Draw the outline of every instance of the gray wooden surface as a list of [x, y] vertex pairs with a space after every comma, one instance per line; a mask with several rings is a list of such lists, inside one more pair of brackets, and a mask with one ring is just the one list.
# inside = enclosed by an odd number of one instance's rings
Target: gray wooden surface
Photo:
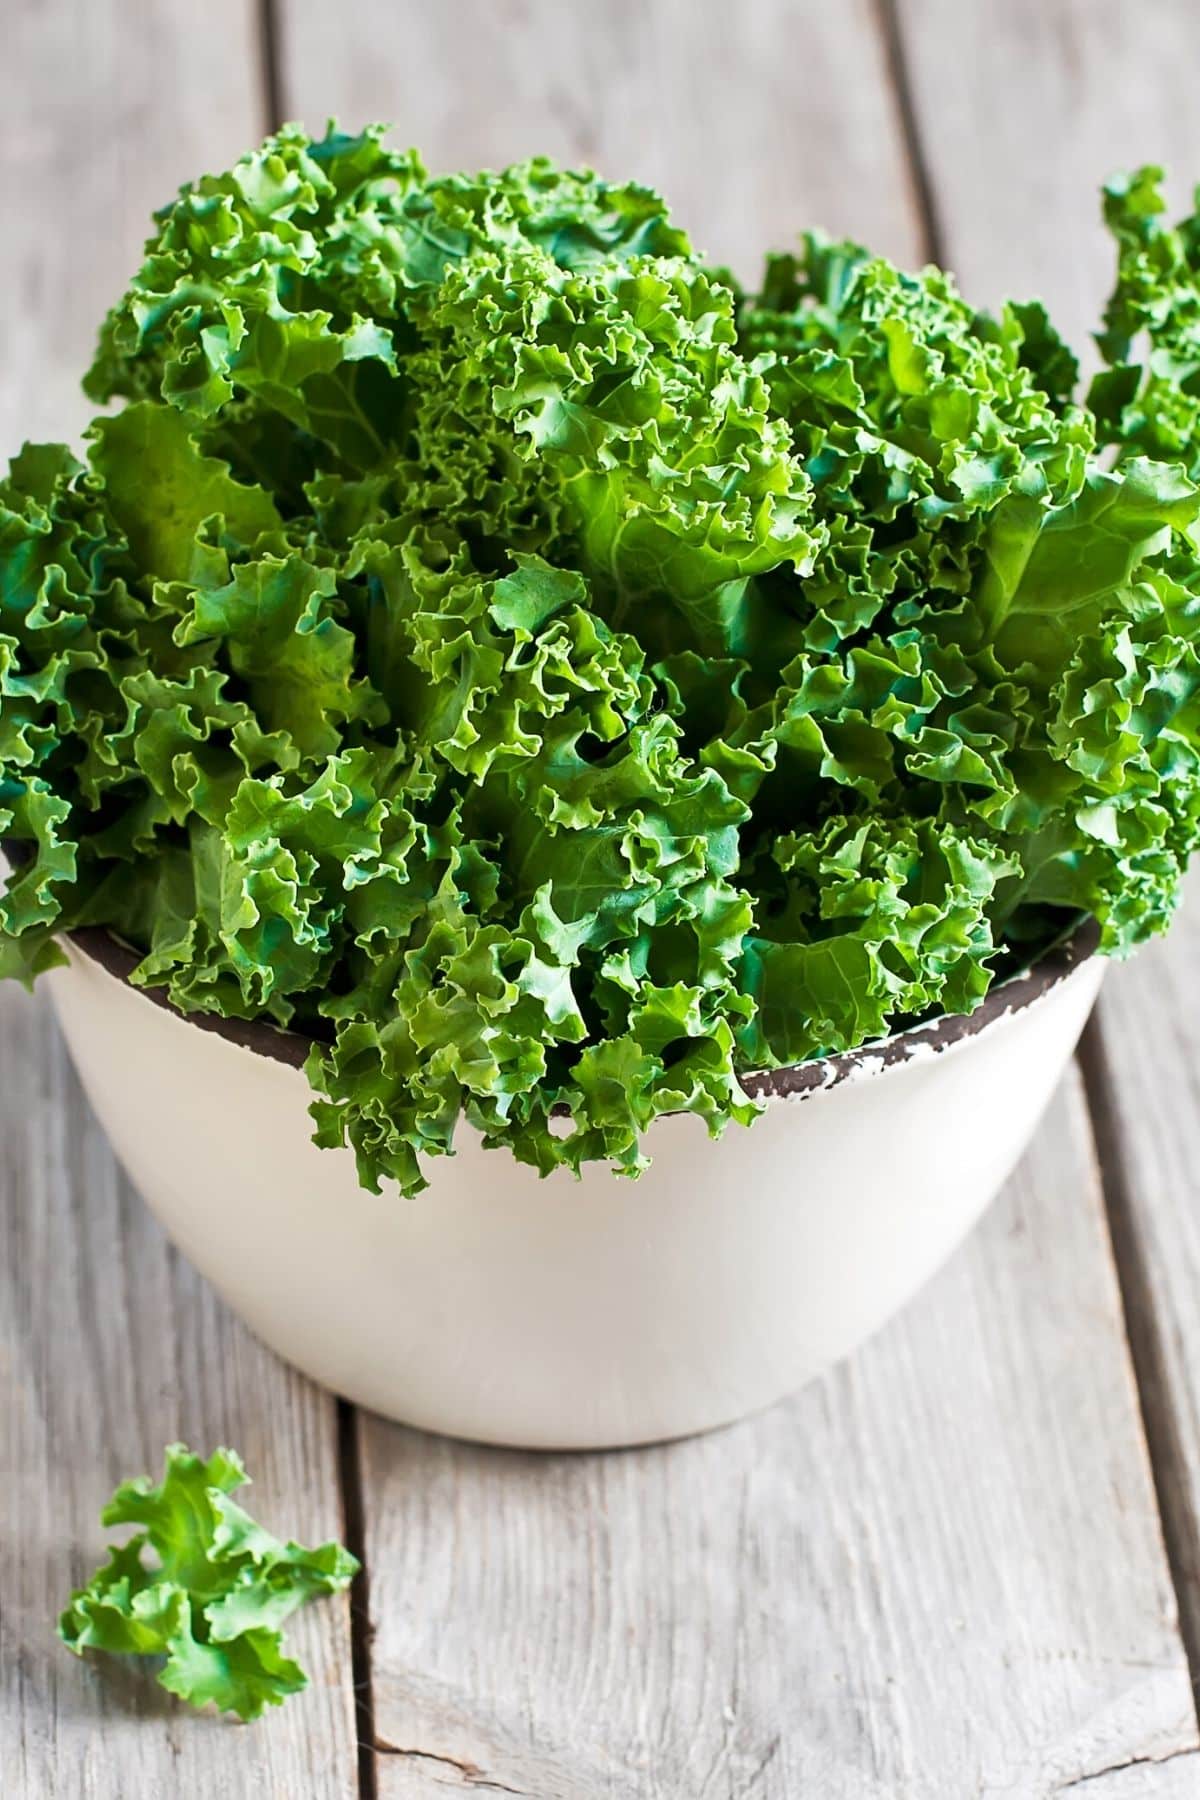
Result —
[[[1200, 929], [1187, 915], [1173, 938], [1111, 977], [1095, 1027], [1020, 1172], [969, 1244], [908, 1312], [841, 1369], [764, 1417], [688, 1445], [602, 1457], [530, 1457], [447, 1444], [339, 1408], [258, 1347], [164, 1242], [119, 1174], [71, 1075], [44, 1000], [0, 992], [0, 1795], [145, 1800], [152, 1796], [413, 1796], [472, 1790], [608, 1800], [1029, 1800], [1076, 1791], [1092, 1800], [1180, 1800], [1200, 1792], [1192, 1677], [1200, 1670], [1200, 1033]], [[912, 261], [937, 248], [980, 302], [1038, 289], [1079, 333], [1104, 290], [1108, 255], [1095, 222], [1097, 182], [1120, 163], [1167, 155], [1187, 180], [1200, 175], [1200, 13], [1191, 0], [898, 0], [640, 0], [342, 0], [211, 0], [202, 11], [164, 0], [7, 0], [0, 59], [0, 454], [26, 434], [75, 432], [87, 414], [73, 387], [97, 315], [134, 262], [148, 211], [188, 172], [224, 163], [274, 116], [388, 118], [438, 166], [507, 160], [540, 149], [661, 182], [708, 251], [752, 277], [759, 247], [817, 221]], [[103, 1543], [95, 1513], [117, 1476], [146, 1467], [173, 1436], [244, 1449], [265, 1521], [302, 1536], [349, 1532], [367, 1565], [362, 1607], [312, 1607], [294, 1628], [313, 1688], [259, 1727], [189, 1716], [136, 1668], [76, 1663], [52, 1639], [53, 1613]]]

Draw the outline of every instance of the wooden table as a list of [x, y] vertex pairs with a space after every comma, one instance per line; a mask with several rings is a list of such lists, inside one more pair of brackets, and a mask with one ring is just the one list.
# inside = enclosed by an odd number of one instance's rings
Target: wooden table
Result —
[[[82, 1099], [44, 1001], [0, 990], [0, 1782], [4, 1800], [408, 1796], [475, 1790], [558, 1800], [1011, 1800], [1068, 1794], [1100, 1800], [1200, 1795], [1193, 1680], [1200, 1663], [1200, 923], [1185, 914], [1171, 940], [1111, 975], [1096, 1021], [1021, 1170], [970, 1244], [901, 1319], [843, 1367], [766, 1416], [698, 1442], [613, 1456], [519, 1456], [433, 1440], [358, 1413], [294, 1375], [256, 1343], [172, 1251], [128, 1187]], [[539, 148], [661, 183], [710, 252], [751, 276], [760, 246], [817, 220], [911, 262], [936, 254], [979, 302], [1037, 289], [1078, 337], [1095, 318], [1110, 268], [1095, 189], [1115, 167], [1166, 156], [1182, 178], [1200, 176], [1200, 8], [1191, 0], [591, 0], [6, 0], [0, 47], [0, 446], [77, 431], [87, 414], [75, 387], [99, 314], [133, 265], [149, 208], [199, 168], [222, 166], [278, 116], [392, 117], [438, 166], [509, 160]], [[51, 1635], [56, 1609], [102, 1551], [97, 1507], [120, 1475], [156, 1465], [165, 1440], [240, 1446], [260, 1483], [252, 1501], [268, 1524], [306, 1538], [343, 1534], [366, 1564], [352, 1604], [311, 1607], [294, 1629], [313, 1687], [257, 1728], [187, 1713], [136, 1666], [76, 1662]]]

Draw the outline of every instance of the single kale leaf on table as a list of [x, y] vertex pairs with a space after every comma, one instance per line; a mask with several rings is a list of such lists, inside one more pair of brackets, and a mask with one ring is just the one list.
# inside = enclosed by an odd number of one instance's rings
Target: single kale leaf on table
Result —
[[345, 1589], [359, 1568], [356, 1558], [333, 1541], [312, 1549], [277, 1540], [258, 1525], [229, 1495], [249, 1479], [236, 1452], [219, 1448], [207, 1462], [177, 1443], [166, 1448], [163, 1480], [155, 1486], [145, 1476], [121, 1484], [100, 1516], [103, 1525], [133, 1524], [142, 1527], [126, 1544], [111, 1548], [108, 1562], [71, 1599], [59, 1622], [59, 1635], [77, 1655], [89, 1649], [136, 1655], [166, 1655], [158, 1680], [166, 1689], [199, 1708], [209, 1702], [248, 1721], [308, 1685], [303, 1670], [282, 1652], [282, 1626], [307, 1599]]

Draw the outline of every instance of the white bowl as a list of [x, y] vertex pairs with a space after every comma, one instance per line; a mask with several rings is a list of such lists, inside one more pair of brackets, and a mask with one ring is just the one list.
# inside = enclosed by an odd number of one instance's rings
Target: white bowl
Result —
[[510, 1445], [559, 1449], [627, 1445], [689, 1434], [730, 1421], [792, 1391], [873, 1332], [931, 1276], [982, 1212], [1019, 1157], [1079, 1036], [1103, 970], [1084, 931], [1026, 975], [995, 989], [975, 1014], [909, 1030], [863, 1052], [778, 1073], [764, 1117], [712, 1143], [694, 1116], [660, 1118], [647, 1137], [653, 1165], [636, 1183], [591, 1166], [579, 1183], [561, 1172], [545, 1181], [463, 1129], [456, 1156], [430, 1164], [431, 1188], [415, 1200], [363, 1192], [349, 1151], [320, 1151], [310, 1143], [309, 1087], [296, 1061], [303, 1044], [264, 1027], [187, 1020], [122, 979], [135, 958], [103, 933], [82, 932], [68, 946], [71, 964], [48, 977], [60, 1020], [89, 1097], [128, 1173], [177, 1244], [266, 1343], [313, 1378], [369, 1408], [432, 1431]]

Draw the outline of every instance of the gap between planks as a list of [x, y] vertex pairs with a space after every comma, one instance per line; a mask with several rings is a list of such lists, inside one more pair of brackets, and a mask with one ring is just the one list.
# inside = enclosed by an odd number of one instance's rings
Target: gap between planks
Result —
[[897, 8], [897, 0], [872, 0], [877, 32], [882, 46], [886, 75], [892, 89], [898, 124], [898, 134], [903, 147], [912, 184], [924, 258], [945, 267], [944, 236], [935, 187], [921, 130]]
[[285, 121], [286, 113], [282, 75], [282, 52], [281, 21], [277, 0], [257, 0], [257, 40], [260, 90], [265, 132], [277, 132]]
[[358, 1408], [340, 1395], [336, 1398], [337, 1436], [337, 1474], [342, 1508], [343, 1542], [360, 1564], [350, 1590], [350, 1647], [357, 1743], [357, 1775], [360, 1800], [378, 1800], [376, 1756], [380, 1748], [376, 1734], [371, 1652], [370, 1584], [367, 1557], [362, 1459], [358, 1423]]

